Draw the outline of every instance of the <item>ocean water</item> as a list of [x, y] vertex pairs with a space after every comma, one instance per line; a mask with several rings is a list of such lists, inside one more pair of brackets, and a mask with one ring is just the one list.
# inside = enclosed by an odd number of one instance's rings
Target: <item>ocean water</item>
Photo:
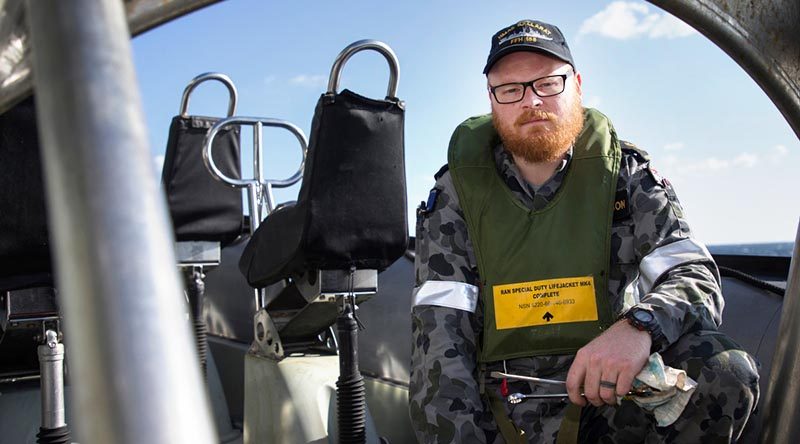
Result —
[[782, 256], [791, 257], [794, 247], [794, 242], [779, 242], [775, 243], [736, 244], [716, 245], [708, 245], [709, 251], [713, 254], [748, 255], [759, 256]]

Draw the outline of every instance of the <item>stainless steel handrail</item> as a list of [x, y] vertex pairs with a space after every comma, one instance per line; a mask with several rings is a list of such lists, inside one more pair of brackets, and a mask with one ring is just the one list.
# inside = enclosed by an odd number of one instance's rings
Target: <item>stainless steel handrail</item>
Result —
[[202, 83], [211, 80], [215, 80], [220, 82], [229, 90], [229, 104], [227, 114], [228, 117], [233, 116], [236, 110], [238, 99], [238, 92], [233, 82], [227, 75], [221, 73], [208, 72], [199, 75], [192, 79], [184, 90], [179, 111], [179, 115], [184, 118], [188, 116], [188, 109], [191, 93]]
[[208, 395], [204, 386], [174, 258], [172, 232], [165, 203], [152, 170], [148, 140], [132, 58], [124, 4], [117, 0], [74, 0], [67, 2], [28, 1], [26, 10], [30, 30], [33, 66], [35, 71], [36, 103], [52, 244], [61, 309], [64, 316], [74, 398], [76, 433], [81, 443], [209, 444], [218, 441]]
[[390, 74], [387, 90], [387, 97], [395, 99], [399, 80], [399, 62], [393, 50], [386, 44], [380, 41], [367, 39], [357, 41], [349, 45], [341, 51], [335, 60], [330, 73], [327, 94], [336, 94], [340, 81], [341, 71], [345, 63], [356, 53], [365, 50], [373, 50], [378, 52], [384, 56], [389, 64]]
[[[236, 188], [246, 188], [248, 192], [248, 205], [250, 217], [250, 235], [254, 234], [258, 228], [262, 219], [272, 212], [275, 206], [272, 188], [288, 187], [298, 182], [302, 177], [308, 144], [306, 136], [300, 128], [289, 122], [280, 119], [236, 116], [221, 120], [211, 127], [206, 135], [202, 152], [205, 165], [213, 177], [223, 183]], [[212, 153], [213, 140], [221, 129], [233, 125], [248, 125], [253, 126], [253, 179], [237, 179], [226, 176], [215, 164]], [[262, 132], [264, 126], [284, 128], [290, 131], [297, 139], [300, 144], [302, 159], [297, 172], [289, 178], [281, 180], [264, 179], [262, 167], [263, 163]], [[255, 289], [254, 293], [256, 312], [260, 311], [266, 304], [266, 294], [265, 289]], [[262, 211], [265, 204], [267, 208], [266, 214]]]
[[[214, 178], [232, 187], [248, 189], [248, 201], [251, 219], [251, 234], [257, 229], [261, 220], [273, 210], [275, 206], [272, 188], [281, 188], [290, 186], [298, 182], [302, 177], [308, 144], [306, 136], [300, 128], [293, 124], [283, 120], [268, 118], [236, 116], [221, 120], [209, 129], [205, 139], [203, 153], [203, 161]], [[253, 171], [254, 177], [250, 179], [237, 179], [226, 176], [216, 165], [212, 155], [213, 141], [219, 131], [223, 128], [232, 125], [244, 125], [253, 126]], [[300, 144], [302, 159], [298, 169], [290, 178], [281, 180], [263, 178], [263, 168], [262, 130], [264, 126], [284, 128], [291, 132], [297, 139]], [[267, 214], [262, 214], [261, 196], [265, 197], [267, 208]]]

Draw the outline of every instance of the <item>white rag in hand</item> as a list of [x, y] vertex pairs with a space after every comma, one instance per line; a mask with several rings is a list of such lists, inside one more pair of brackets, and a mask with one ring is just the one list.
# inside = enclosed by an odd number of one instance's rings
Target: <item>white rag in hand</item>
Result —
[[[677, 369], [664, 365], [661, 355], [657, 353], [652, 353], [644, 367], [634, 380], [631, 391], [650, 389], [658, 390], [649, 396], [625, 396], [646, 410], [653, 413], [657, 421], [658, 426], [668, 426], [675, 422], [685, 408], [697, 385], [695, 381], [687, 375], [685, 371]], [[618, 403], [624, 398], [618, 397]]]

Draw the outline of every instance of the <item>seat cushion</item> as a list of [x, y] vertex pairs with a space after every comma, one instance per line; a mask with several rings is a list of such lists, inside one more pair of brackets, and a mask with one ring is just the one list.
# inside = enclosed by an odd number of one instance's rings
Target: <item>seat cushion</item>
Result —
[[33, 97], [29, 97], [0, 116], [0, 190], [0, 277], [36, 273], [49, 273], [51, 269], [46, 204], [39, 143]]
[[[177, 241], [209, 241], [220, 242], [225, 245], [231, 242], [241, 234], [243, 222], [242, 197], [240, 190], [229, 186], [213, 178], [203, 162], [202, 153], [206, 132], [220, 119], [208, 117], [190, 116], [186, 117], [176, 116], [171, 123], [162, 176], [162, 180]], [[240, 179], [239, 127], [221, 129], [213, 141], [212, 153], [216, 166], [228, 177]]]
[[271, 214], [263, 221], [251, 238], [240, 257], [239, 266], [240, 270], [250, 285], [257, 288], [261, 288], [276, 282], [302, 269], [305, 259], [301, 246], [301, 239], [304, 227], [303, 220], [305, 208], [294, 206], [283, 206]]
[[316, 107], [302, 184], [297, 205], [271, 214], [254, 234], [240, 262], [240, 267], [251, 285], [261, 287], [306, 270], [345, 270], [353, 266], [359, 269], [385, 269], [405, 252], [408, 240], [404, 151], [404, 111], [399, 101], [369, 99], [346, 90], [334, 95], [323, 94]]

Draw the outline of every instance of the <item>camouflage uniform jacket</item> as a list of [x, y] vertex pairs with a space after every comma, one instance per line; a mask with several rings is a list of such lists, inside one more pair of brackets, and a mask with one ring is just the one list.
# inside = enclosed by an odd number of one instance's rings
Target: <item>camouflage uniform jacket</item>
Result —
[[[480, 425], [491, 421], [491, 415], [480, 396], [476, 350], [482, 327], [481, 305], [478, 301], [479, 278], [474, 252], [450, 173], [444, 167], [436, 176], [436, 183], [426, 210], [423, 205], [418, 215], [415, 272], [416, 283], [412, 313], [412, 357], [409, 394], [411, 419], [420, 442], [482, 443], [488, 441]], [[723, 306], [718, 270], [704, 246], [693, 239], [679, 202], [669, 182], [662, 178], [650, 167], [647, 153], [626, 142], [622, 142], [622, 155], [617, 191], [627, 193], [630, 215], [613, 221], [608, 295], [613, 314], [618, 317], [635, 304], [652, 309], [664, 335], [664, 342], [653, 346], [661, 351], [688, 332], [700, 330], [716, 330], [720, 323]], [[540, 187], [533, 187], [524, 180], [509, 153], [500, 144], [494, 151], [498, 172], [515, 196], [529, 208], [540, 209], [553, 199], [569, 167], [569, 152], [553, 177]], [[574, 356], [561, 355], [516, 359], [489, 365], [489, 369], [525, 369], [526, 373], [545, 377], [565, 374]]]

